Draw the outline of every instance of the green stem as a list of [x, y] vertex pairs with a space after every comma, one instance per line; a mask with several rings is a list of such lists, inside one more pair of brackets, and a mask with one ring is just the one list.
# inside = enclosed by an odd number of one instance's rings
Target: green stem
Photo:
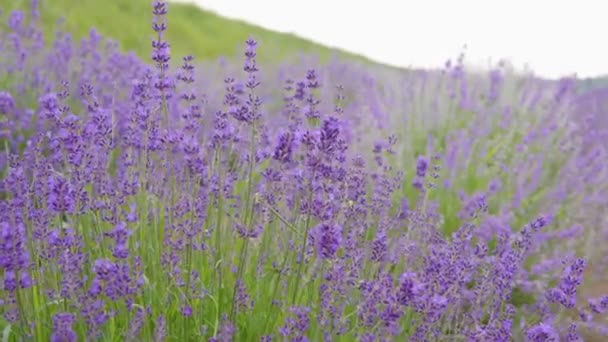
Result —
[[[255, 162], [255, 121], [252, 121], [251, 128], [250, 155], [248, 177], [248, 184], [246, 196], [246, 215], [245, 215], [247, 231], [251, 231], [254, 219], [254, 203], [251, 203], [251, 195], [253, 184], [253, 173]], [[233, 291], [232, 306], [230, 316], [230, 320], [233, 320], [236, 308], [236, 298], [238, 290], [238, 282], [242, 280], [242, 275], [246, 262], [247, 249], [249, 244], [249, 237], [245, 237], [241, 250], [240, 255], [236, 281]]]
[[283, 259], [283, 262], [280, 269], [278, 273], [276, 282], [275, 282], [271, 298], [270, 299], [269, 311], [266, 317], [266, 319], [264, 325], [264, 332], [267, 332], [268, 323], [270, 322], [270, 317], [273, 312], [274, 312], [273, 307], [274, 309], [274, 301], [276, 297], [278, 290], [279, 285], [281, 281], [281, 276], [286, 265], [287, 261], [287, 257]]
[[[303, 269], [303, 266], [305, 262], [305, 254], [308, 240], [308, 236], [310, 227], [311, 219], [311, 212], [310, 205], [312, 201], [313, 189], [313, 182], [315, 174], [313, 170], [312, 176], [310, 180], [310, 185], [308, 201], [308, 210], [306, 219], [305, 224], [305, 229], [304, 233], [302, 246], [300, 250], [300, 255], [301, 259], [298, 268], [297, 274], [295, 280], [296, 282], [293, 294], [292, 300], [292, 304], [295, 305], [295, 303], [299, 289], [300, 280]], [[295, 257], [297, 261], [297, 253]]]
[[[23, 299], [21, 293], [20, 285], [17, 285], [17, 289], [15, 291], [17, 304], [20, 314], [20, 319], [23, 321], [24, 325], [23, 329], [27, 331], [30, 335], [31, 334], [30, 323], [29, 325], [28, 315], [29, 314], [24, 311]], [[16, 280], [19, 284], [20, 275], [20, 272], [16, 270], [15, 274]]]
[[253, 184], [253, 171], [255, 163], [255, 121], [251, 125], [251, 130], [250, 137], [251, 135], [250, 148], [250, 159], [248, 177], [248, 186], [247, 190], [246, 201], [247, 209], [252, 208], [249, 212], [249, 225], [251, 225], [253, 218], [253, 207], [251, 203], [251, 195]]
[[295, 233], [295, 234], [300, 235], [300, 234], [297, 229], [298, 228], [295, 228], [293, 224], [290, 223], [283, 217], [273, 208], [271, 206], [267, 206], [267, 207], [271, 213], [277, 217], [282, 222], [291, 230]]
[[222, 288], [222, 268], [220, 264], [222, 260], [221, 245], [221, 231], [223, 215], [223, 196], [222, 171], [221, 167], [222, 159], [222, 155], [221, 146], [217, 148], [216, 154], [217, 154], [216, 164], [218, 175], [218, 193], [217, 197], [218, 205], [215, 231], [216, 229], [215, 250], [215, 268], [217, 272], [217, 302], [218, 300], [217, 317], [214, 332], [214, 336], [216, 336], [219, 324], [220, 310], [223, 303]]

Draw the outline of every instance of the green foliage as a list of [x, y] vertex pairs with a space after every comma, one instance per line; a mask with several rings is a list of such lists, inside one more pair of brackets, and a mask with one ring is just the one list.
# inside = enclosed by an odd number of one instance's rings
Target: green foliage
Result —
[[520, 307], [524, 305], [532, 305], [537, 302], [535, 301], [537, 300], [535, 295], [531, 293], [525, 291], [519, 287], [514, 287], [511, 294], [511, 298], [510, 303], [516, 307]]

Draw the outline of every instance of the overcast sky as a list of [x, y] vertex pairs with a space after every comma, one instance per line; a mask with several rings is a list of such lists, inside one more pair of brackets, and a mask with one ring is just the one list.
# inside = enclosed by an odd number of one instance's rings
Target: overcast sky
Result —
[[304, 38], [364, 55], [375, 60], [397, 66], [440, 67], [449, 58], [455, 58], [466, 44], [466, 58], [469, 63], [485, 66], [505, 57], [520, 68], [526, 64], [538, 75], [554, 77], [576, 73], [581, 77], [608, 75], [608, 0], [509, 0], [505, 1], [487, 0], [375, 0], [371, 1], [339, 0], [178, 0], [196, 3], [221, 15], [244, 20], [269, 29], [294, 33]]

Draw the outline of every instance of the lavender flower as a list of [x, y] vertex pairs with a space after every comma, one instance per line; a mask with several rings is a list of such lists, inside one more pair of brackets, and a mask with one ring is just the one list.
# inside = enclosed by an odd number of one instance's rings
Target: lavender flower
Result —
[[416, 175], [419, 177], [424, 178], [426, 174], [427, 170], [429, 164], [427, 159], [423, 156], [419, 156], [417, 159], [416, 166]]
[[307, 342], [308, 338], [306, 337], [306, 333], [309, 328], [310, 324], [310, 320], [309, 316], [310, 309], [306, 307], [291, 307], [289, 309], [290, 317], [286, 319], [285, 325], [280, 328], [279, 331], [280, 335], [291, 341], [298, 342]]
[[69, 313], [58, 313], [53, 316], [53, 333], [51, 336], [51, 342], [73, 342], [77, 341], [77, 336], [72, 327], [75, 322], [75, 318], [73, 314]]
[[15, 291], [20, 288], [28, 288], [33, 284], [29, 274], [30, 260], [30, 254], [26, 248], [27, 244], [25, 227], [21, 224], [13, 226], [5, 222], [0, 222], [0, 264], [4, 270], [4, 290], [11, 292]]
[[557, 332], [551, 325], [545, 323], [541, 323], [534, 326], [527, 330], [526, 335], [527, 341], [534, 342], [548, 342], [555, 341], [555, 342], [559, 341], [559, 336]]
[[416, 278], [415, 274], [411, 272], [406, 272], [401, 275], [399, 279], [399, 285], [397, 295], [397, 300], [399, 304], [404, 305], [412, 305], [418, 299], [417, 297], [420, 293], [422, 289], [422, 286]]
[[277, 144], [274, 151], [273, 158], [278, 161], [285, 163], [288, 163], [292, 161], [293, 145], [293, 135], [289, 132], [284, 132], [279, 135]]
[[120, 259], [126, 259], [129, 254], [127, 247], [127, 241], [130, 234], [130, 231], [125, 228], [127, 228], [125, 223], [121, 222], [111, 231], [105, 234], [107, 236], [113, 239], [115, 243], [113, 254], [114, 257]]
[[157, 342], [161, 342], [165, 341], [166, 337], [166, 322], [163, 315], [159, 315], [157, 319], [155, 324], [154, 335], [154, 341]]
[[334, 257], [342, 242], [342, 228], [341, 226], [329, 223], [322, 223], [314, 229], [312, 233], [314, 237], [315, 242], [317, 246], [317, 250], [320, 257], [325, 259], [329, 259]]
[[213, 337], [208, 341], [213, 342], [229, 342], [233, 341], [234, 335], [236, 331], [236, 330], [233, 324], [225, 318], [224, 318], [221, 323], [217, 336]]
[[8, 114], [12, 113], [15, 107], [15, 104], [14, 99], [9, 92], [4, 91], [0, 91], [0, 114], [8, 115]]
[[576, 304], [576, 300], [577, 290], [582, 281], [582, 276], [586, 263], [584, 259], [576, 259], [571, 266], [566, 267], [565, 269], [559, 286], [551, 289], [546, 293], [547, 299], [551, 302], [557, 302], [568, 308], [573, 308]]

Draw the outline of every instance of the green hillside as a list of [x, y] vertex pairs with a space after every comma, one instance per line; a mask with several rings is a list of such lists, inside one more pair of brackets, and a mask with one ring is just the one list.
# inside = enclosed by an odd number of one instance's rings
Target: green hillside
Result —
[[[224, 18], [212, 12], [199, 9], [196, 5], [170, 3], [168, 19], [168, 38], [172, 45], [172, 55], [177, 57], [192, 54], [198, 59], [214, 59], [220, 56], [231, 57], [241, 53], [244, 41], [250, 34], [260, 42], [259, 58], [263, 61], [273, 62], [302, 53], [314, 54], [323, 59], [333, 55], [369, 62], [363, 57], [323, 46], [290, 34], [276, 32], [243, 22]], [[96, 28], [102, 35], [118, 40], [122, 49], [128, 51], [134, 51], [143, 58], [149, 59], [150, 39], [153, 34], [151, 27], [151, 0], [40, 0], [43, 31], [50, 37], [55, 32], [58, 18], [65, 18], [64, 27], [77, 38], [87, 34], [92, 27]], [[30, 5], [31, 0], [10, 0], [0, 6], [5, 14], [12, 9], [27, 9]], [[6, 21], [2, 19], [2, 25], [6, 26]]]

